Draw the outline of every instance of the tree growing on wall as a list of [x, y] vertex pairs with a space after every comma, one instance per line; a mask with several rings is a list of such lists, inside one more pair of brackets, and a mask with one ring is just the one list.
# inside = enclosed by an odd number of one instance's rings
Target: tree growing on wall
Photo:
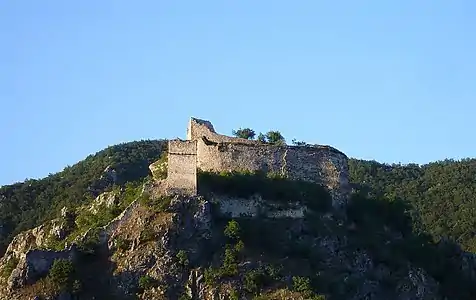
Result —
[[268, 131], [265, 136], [268, 143], [278, 145], [284, 145], [286, 144], [285, 139], [279, 131]]
[[232, 133], [235, 136], [239, 138], [248, 139], [252, 140], [256, 136], [255, 131], [249, 128], [240, 128], [237, 130], [233, 130]]
[[264, 134], [260, 132], [257, 138], [258, 141], [264, 143], [266, 143], [267, 142], [266, 137]]

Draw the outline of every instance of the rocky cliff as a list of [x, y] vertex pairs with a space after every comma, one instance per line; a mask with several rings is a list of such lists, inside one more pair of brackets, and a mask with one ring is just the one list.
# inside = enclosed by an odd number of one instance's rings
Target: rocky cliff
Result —
[[[230, 299], [442, 299], [439, 283], [420, 267], [406, 261], [396, 266], [376, 257], [370, 244], [356, 242], [360, 237], [359, 228], [354, 224], [327, 213], [326, 209], [294, 201], [285, 202], [280, 199], [266, 199], [260, 194], [250, 198], [237, 198], [224, 192], [217, 186], [215, 190], [202, 196], [163, 196], [161, 181], [152, 180], [139, 187], [135, 199], [126, 205], [122, 202], [126, 191], [118, 190], [101, 194], [93, 203], [74, 212], [63, 211], [59, 218], [17, 236], [0, 262], [2, 273], [0, 299], [198, 299], [203, 300]], [[86, 220], [120, 207], [124, 208], [119, 215], [106, 223], [79, 229]], [[61, 280], [51, 274], [55, 261], [69, 261], [75, 272], [65, 272]], [[403, 237], [388, 228], [386, 234], [387, 243], [394, 243]]]

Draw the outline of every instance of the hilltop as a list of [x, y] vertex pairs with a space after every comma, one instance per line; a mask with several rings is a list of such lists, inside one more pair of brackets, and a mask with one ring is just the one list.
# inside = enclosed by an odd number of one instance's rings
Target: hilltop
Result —
[[[187, 178], [185, 193], [168, 192], [167, 179], [171, 164], [168, 142], [161, 140], [126, 143], [107, 148], [60, 172], [39, 180], [31, 180], [0, 188], [0, 234], [4, 255], [0, 262], [0, 299], [231, 299], [472, 299], [476, 298], [475, 220], [476, 160], [444, 161], [423, 165], [392, 165], [346, 158], [346, 166], [328, 173], [339, 171], [339, 181], [303, 181], [309, 173], [295, 173], [293, 167], [277, 168], [302, 177], [292, 180], [284, 173], [189, 169], [184, 174], [196, 170], [193, 177], [178, 176], [173, 180]], [[311, 147], [304, 145], [306, 153], [342, 153], [322, 146]], [[259, 148], [274, 153], [285, 153], [286, 145]], [[224, 148], [207, 134], [207, 142], [218, 150]], [[331, 190], [347, 193], [345, 202]], [[211, 161], [209, 155], [202, 165]], [[244, 140], [245, 145], [256, 143]]]

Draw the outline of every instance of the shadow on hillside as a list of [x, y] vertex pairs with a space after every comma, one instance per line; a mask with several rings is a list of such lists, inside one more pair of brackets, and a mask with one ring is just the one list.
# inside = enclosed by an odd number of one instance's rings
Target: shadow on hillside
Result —
[[366, 193], [357, 191], [352, 197], [347, 211], [348, 222], [355, 225], [355, 229], [348, 236], [356, 247], [363, 247], [372, 254], [373, 260], [392, 266], [397, 269], [408, 262], [423, 269], [439, 283], [441, 288], [440, 292], [451, 299], [476, 299], [476, 287], [474, 275], [476, 263], [476, 259], [473, 257], [472, 272], [463, 257], [475, 256], [464, 251], [456, 244], [450, 241], [440, 242], [434, 242], [431, 236], [417, 229], [416, 225], [410, 214], [412, 209], [408, 203], [401, 199], [390, 201], [382, 199], [368, 197]]
[[[100, 248], [97, 252], [90, 254], [80, 254], [78, 267], [76, 271], [77, 275], [81, 282], [81, 288], [77, 298], [82, 300], [97, 299], [114, 299], [129, 300], [136, 299], [137, 285], [136, 278], [140, 277], [139, 275], [128, 271], [113, 274], [117, 267], [115, 263], [110, 260], [110, 253], [104, 248]], [[119, 287], [119, 278], [123, 285]]]
[[[327, 218], [317, 211], [309, 213], [305, 219], [283, 218], [279, 219], [243, 217], [237, 219], [241, 230], [240, 238], [246, 247], [241, 261], [246, 261], [245, 267], [239, 272], [245, 274], [263, 265], [281, 266], [283, 278], [287, 278], [283, 284], [291, 286], [293, 276], [302, 276], [310, 279], [315, 290], [320, 293], [331, 295], [331, 299], [349, 299], [366, 288], [362, 280], [374, 280], [359, 273], [357, 266], [349, 268], [353, 259], [359, 259], [360, 249], [369, 254], [374, 268], [370, 273], [374, 272], [378, 266], [385, 266], [389, 271], [389, 275], [377, 281], [386, 288], [379, 290], [378, 299], [387, 297], [382, 293], [388, 293], [388, 297], [393, 297], [401, 278], [408, 278], [408, 264], [423, 269], [440, 284], [439, 293], [449, 299], [476, 299], [476, 286], [465, 270], [465, 265], [462, 259], [465, 253], [452, 243], [434, 243], [429, 235], [416, 231], [410, 212], [411, 207], [403, 200], [388, 201], [383, 199], [369, 198], [360, 193], [354, 193], [347, 211], [348, 217], [346, 221]], [[210, 247], [210, 255], [215, 257], [215, 265], [219, 266], [224, 256], [224, 250], [227, 239], [221, 234], [221, 241]], [[231, 219], [223, 216], [215, 219], [216, 240]], [[329, 248], [336, 248], [324, 254], [322, 245], [315, 240], [326, 241]], [[339, 258], [343, 250], [346, 254], [346, 263]]]

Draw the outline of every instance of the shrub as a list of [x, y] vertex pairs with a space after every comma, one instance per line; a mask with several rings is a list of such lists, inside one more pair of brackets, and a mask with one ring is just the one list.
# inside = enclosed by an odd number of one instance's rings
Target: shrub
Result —
[[140, 241], [142, 242], [146, 242], [151, 241], [156, 239], [156, 232], [150, 226], [146, 226], [140, 234]]
[[82, 253], [87, 255], [91, 255], [95, 254], [98, 249], [100, 245], [100, 233], [101, 229], [99, 228], [92, 228], [84, 237], [78, 244], [78, 248]]
[[235, 276], [238, 274], [238, 266], [236, 258], [236, 254], [234, 250], [235, 249], [227, 248], [225, 251], [224, 256], [223, 265], [220, 271], [221, 275], [226, 277], [230, 277]]
[[318, 295], [313, 291], [310, 280], [311, 279], [299, 276], [295, 276], [292, 278], [293, 282], [293, 290], [302, 294], [306, 299], [315, 300], [325, 300], [326, 297], [323, 295]]
[[131, 242], [129, 240], [119, 237], [118, 236], [115, 240], [115, 245], [117, 248], [118, 249], [122, 251], [127, 251], [130, 247]]
[[11, 257], [6, 263], [2, 269], [1, 272], [2, 277], [6, 278], [10, 276], [13, 271], [17, 266], [19, 261], [16, 257]]
[[270, 131], [266, 133], [266, 139], [268, 143], [278, 145], [285, 145], [286, 143], [285, 139], [279, 131]]
[[264, 272], [260, 269], [255, 269], [257, 270], [252, 270], [246, 273], [244, 277], [244, 286], [245, 290], [249, 292], [254, 294], [258, 293], [263, 286], [264, 286], [265, 280], [265, 276]]
[[254, 139], [255, 135], [255, 131], [249, 128], [241, 128], [237, 130], [233, 130], [232, 133], [234, 136], [245, 139], [250, 139], [250, 140]]
[[155, 279], [147, 275], [146, 275], [139, 277], [138, 285], [141, 290], [145, 290], [150, 288], [154, 286], [155, 284]]
[[239, 240], [234, 247], [234, 249], [237, 253], [241, 253], [244, 249], [245, 245], [244, 245], [243, 241]]
[[179, 261], [179, 264], [185, 267], [187, 267], [189, 264], [188, 256], [186, 251], [185, 250], [181, 250], [177, 253], [176, 257]]
[[213, 286], [218, 278], [220, 277], [220, 274], [219, 270], [212, 268], [214, 267], [210, 267], [204, 270], [204, 277], [205, 283], [209, 286]]
[[229, 300], [239, 300], [239, 293], [235, 290], [237, 289], [233, 289], [233, 287], [229, 292]]
[[231, 239], [235, 240], [239, 238], [240, 234], [240, 228], [238, 222], [235, 220], [230, 220], [224, 230], [224, 232], [225, 236]]
[[147, 208], [151, 209], [156, 212], [162, 212], [166, 210], [170, 205], [172, 198], [173, 197], [167, 196], [162, 196], [155, 198], [151, 198], [149, 195], [145, 194], [140, 199], [140, 203], [144, 206], [149, 207]]
[[72, 262], [66, 259], [56, 259], [53, 263], [48, 275], [51, 280], [60, 290], [64, 290], [68, 288], [73, 282], [74, 267]]

